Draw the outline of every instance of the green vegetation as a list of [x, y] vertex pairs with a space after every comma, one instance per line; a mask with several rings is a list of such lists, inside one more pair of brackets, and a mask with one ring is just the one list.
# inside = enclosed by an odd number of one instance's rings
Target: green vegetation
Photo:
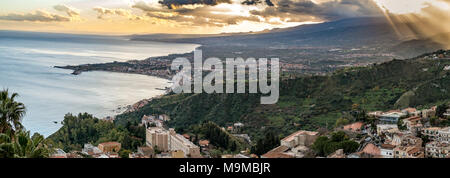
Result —
[[24, 104], [14, 100], [18, 96], [17, 92], [10, 95], [8, 90], [4, 90], [0, 92], [0, 158], [44, 158], [49, 156], [53, 149], [48, 146], [47, 142], [41, 134], [35, 133], [30, 138], [30, 132], [25, 130], [21, 123], [22, 118], [25, 114], [25, 108]]
[[251, 148], [251, 152], [259, 156], [267, 152], [280, 145], [280, 140], [273, 132], [269, 131], [265, 134], [265, 137], [257, 140], [256, 145], [255, 145]]
[[347, 135], [342, 131], [338, 131], [331, 134], [331, 139], [326, 136], [322, 136], [318, 137], [312, 146], [312, 148], [316, 153], [317, 155], [322, 156], [326, 156], [334, 152], [339, 149], [343, 149], [346, 154], [355, 152], [359, 147], [358, 143], [349, 139]]
[[23, 127], [21, 123], [21, 119], [25, 114], [25, 108], [24, 104], [19, 102], [15, 101], [15, 98], [18, 97], [18, 93], [14, 93], [9, 96], [9, 92], [8, 90], [4, 90], [0, 92], [0, 133], [8, 133], [13, 134], [17, 131], [22, 129]]
[[348, 68], [336, 71], [332, 74], [325, 76], [300, 76], [294, 79], [287, 79], [280, 82], [280, 98], [278, 103], [273, 105], [263, 105], [259, 104], [260, 95], [256, 94], [173, 94], [156, 99], [137, 111], [120, 115], [116, 119], [116, 124], [123, 125], [127, 122], [137, 122], [143, 115], [160, 114], [168, 114], [172, 119], [166, 124], [177, 129], [184, 128], [211, 120], [221, 126], [229, 125], [235, 122], [241, 122], [245, 124], [241, 131], [248, 134], [255, 140], [263, 138], [268, 130], [272, 131], [282, 138], [297, 130], [303, 129], [308, 130], [316, 130], [320, 128], [332, 129], [337, 119], [344, 117], [351, 121], [366, 120], [365, 112], [380, 110], [390, 110], [395, 108], [414, 107], [421, 107], [435, 104], [450, 100], [450, 83], [449, 72], [442, 69], [450, 64], [450, 60], [446, 59], [433, 59], [427, 56], [444, 52], [439, 50], [438, 52], [407, 60], [395, 60], [366, 67]]
[[21, 130], [14, 134], [13, 139], [6, 134], [0, 133], [0, 158], [44, 158], [48, 157], [52, 149], [47, 146], [48, 145], [43, 136], [37, 133], [30, 137], [30, 132]]
[[205, 139], [209, 140], [211, 144], [219, 148], [221, 150], [217, 150], [215, 151], [228, 152], [237, 152], [245, 148], [247, 146], [246, 145], [235, 137], [224, 130], [216, 124], [212, 122], [205, 122], [205, 123], [197, 125], [195, 125], [188, 129], [188, 133], [195, 135], [195, 137], [194, 142], [198, 142], [201, 139]]
[[129, 121], [123, 126], [117, 127], [111, 122], [100, 120], [87, 113], [79, 114], [76, 116], [71, 114], [67, 114], [62, 122], [63, 126], [56, 132], [47, 138], [52, 141], [56, 145], [66, 151], [75, 150], [81, 150], [84, 143], [91, 143], [95, 145], [103, 142], [116, 141], [121, 143], [123, 149], [135, 150], [139, 146], [143, 145], [145, 141], [145, 128], [136, 124], [132, 125]]

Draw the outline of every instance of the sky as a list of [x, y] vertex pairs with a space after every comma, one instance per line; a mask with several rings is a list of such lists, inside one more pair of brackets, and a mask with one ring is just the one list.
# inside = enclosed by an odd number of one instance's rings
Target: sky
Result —
[[[385, 16], [401, 34], [404, 29], [396, 27], [398, 23], [408, 21], [415, 23], [426, 21], [428, 23], [415, 26], [413, 31], [417, 34], [417, 30], [430, 23], [441, 31], [449, 28], [448, 23], [428, 22], [438, 17], [445, 19], [449, 17], [448, 13], [450, 0], [0, 0], [0, 30], [9, 30], [39, 31], [52, 32], [103, 34], [140, 34], [163, 33], [194, 34], [202, 34], [259, 31], [268, 29], [289, 27], [304, 24], [317, 23], [346, 18], [373, 16]], [[420, 33], [431, 33], [431, 31], [422, 29]]]

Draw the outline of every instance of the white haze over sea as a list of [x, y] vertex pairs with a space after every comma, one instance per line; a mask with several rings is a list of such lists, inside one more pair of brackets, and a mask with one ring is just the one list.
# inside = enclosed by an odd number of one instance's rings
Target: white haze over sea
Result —
[[87, 112], [99, 118], [115, 115], [119, 106], [124, 107], [142, 99], [146, 99], [165, 93], [154, 88], [163, 88], [170, 85], [167, 80], [151, 76], [106, 72], [84, 72], [80, 75], [71, 75], [72, 70], [57, 69], [52, 66], [57, 66], [132, 60], [133, 59], [143, 59], [153, 56], [160, 56], [175, 53], [183, 53], [192, 51], [199, 45], [191, 44], [181, 44], [131, 41], [124, 37], [48, 34], [0, 31], [0, 89], [8, 89], [12, 92], [19, 93], [20, 97], [16, 100], [24, 103], [27, 109], [26, 115], [23, 119], [23, 123], [27, 130], [49, 136], [60, 128], [65, 114], [69, 112], [75, 114], [82, 112]]

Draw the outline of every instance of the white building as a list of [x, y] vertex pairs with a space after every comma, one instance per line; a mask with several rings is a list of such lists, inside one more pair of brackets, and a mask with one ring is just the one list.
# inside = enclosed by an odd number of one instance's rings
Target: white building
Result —
[[378, 124], [377, 127], [377, 134], [380, 135], [381, 135], [386, 132], [393, 133], [393, 132], [397, 132], [399, 131], [398, 128], [397, 124]]
[[382, 144], [380, 148], [380, 152], [382, 157], [385, 158], [394, 158], [394, 151], [395, 147], [394, 145], [386, 144]]
[[432, 142], [427, 143], [425, 147], [426, 156], [428, 157], [437, 158], [449, 158], [450, 156], [450, 144], [448, 143], [436, 141], [432, 141]]

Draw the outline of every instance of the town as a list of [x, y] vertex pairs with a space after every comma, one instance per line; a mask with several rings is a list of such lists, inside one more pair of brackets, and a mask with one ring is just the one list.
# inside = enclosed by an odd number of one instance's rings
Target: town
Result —
[[[314, 157], [319, 158], [323, 157], [330, 158], [450, 158], [450, 128], [447, 123], [450, 118], [450, 107], [446, 104], [424, 109], [406, 108], [401, 110], [379, 111], [374, 111], [366, 113], [356, 113], [364, 115], [364, 119], [350, 119], [342, 118], [338, 119], [333, 130], [320, 130], [312, 131], [300, 130], [280, 140], [280, 145], [259, 156], [244, 149], [237, 154], [221, 154], [220, 158], [309, 158]], [[179, 134], [172, 128], [166, 128], [165, 123], [171, 119], [167, 114], [143, 116], [140, 125], [145, 126], [146, 130], [145, 146], [138, 147], [136, 152], [129, 153], [128, 158], [211, 158], [210, 149], [214, 147], [209, 140], [196, 139], [185, 133]], [[85, 143], [82, 150], [67, 153], [59, 149], [49, 157], [54, 158], [120, 158], [119, 153], [122, 144], [116, 142], [104, 142], [95, 146], [89, 143]], [[226, 132], [234, 133], [233, 136], [238, 137], [251, 143], [250, 137], [246, 134], [239, 134], [239, 128], [243, 127], [243, 123], [234, 123], [233, 125], [220, 128]]]

